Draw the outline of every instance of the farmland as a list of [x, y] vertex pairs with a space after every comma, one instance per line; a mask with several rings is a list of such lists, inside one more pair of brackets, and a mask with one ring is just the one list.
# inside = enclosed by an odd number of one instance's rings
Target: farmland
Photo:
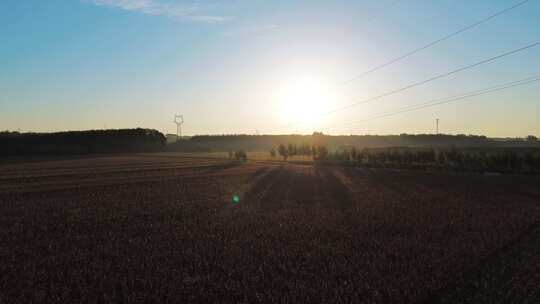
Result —
[[[245, 164], [231, 162], [221, 154], [186, 154], [170, 152], [93, 157], [4, 162], [0, 166], [0, 303], [61, 302], [183, 302], [293, 302], [489, 303], [534, 302], [540, 294], [540, 177], [520, 175], [483, 176], [479, 174], [451, 173], [313, 165], [268, 161], [262, 156]], [[232, 203], [233, 196], [239, 197], [239, 203]]]

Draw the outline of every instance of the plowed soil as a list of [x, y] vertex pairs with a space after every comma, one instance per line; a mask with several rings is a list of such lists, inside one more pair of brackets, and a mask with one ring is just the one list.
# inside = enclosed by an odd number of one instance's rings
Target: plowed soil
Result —
[[[540, 295], [540, 178], [536, 176], [489, 176], [289, 164], [263, 161], [237, 164], [221, 159], [168, 153], [47, 161], [20, 162], [0, 165], [0, 303], [88, 302], [93, 303], [203, 302], [238, 303], [279, 302], [346, 303], [536, 303]], [[233, 196], [239, 196], [240, 203], [233, 202]]]

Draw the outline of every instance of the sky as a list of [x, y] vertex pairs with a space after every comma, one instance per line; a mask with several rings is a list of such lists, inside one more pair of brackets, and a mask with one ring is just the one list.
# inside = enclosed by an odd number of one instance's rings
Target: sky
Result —
[[496, 137], [540, 135], [540, 82], [533, 83], [458, 101], [377, 119], [368, 119], [380, 114], [393, 113], [405, 107], [540, 75], [540, 45], [524, 51], [366, 103], [362, 103], [340, 111], [335, 110], [443, 73], [540, 41], [540, 0], [532, 0], [480, 25], [379, 70], [348, 82], [364, 72], [517, 3], [522, 0], [383, 0], [379, 1], [201, 0], [3, 0], [0, 5], [0, 129], [41, 132], [139, 127], [156, 129], [165, 133], [175, 133], [173, 121], [175, 113], [184, 114], [183, 134], [279, 134], [323, 132], [330, 134], [390, 134], [435, 132], [435, 119], [440, 119], [440, 132], [451, 134], [480, 134]]

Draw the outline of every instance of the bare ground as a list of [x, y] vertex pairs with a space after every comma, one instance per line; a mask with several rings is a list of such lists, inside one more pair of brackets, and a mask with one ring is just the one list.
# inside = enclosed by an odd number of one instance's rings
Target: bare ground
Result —
[[[474, 175], [295, 165], [273, 162], [256, 162], [246, 165], [235, 165], [223, 160], [165, 155], [137, 155], [91, 159], [22, 163], [0, 167], [0, 303], [57, 302], [277, 302], [480, 303], [535, 303], [540, 291], [540, 178], [533, 176], [508, 176], [486, 177]], [[240, 204], [232, 204], [232, 195], [240, 196]]]

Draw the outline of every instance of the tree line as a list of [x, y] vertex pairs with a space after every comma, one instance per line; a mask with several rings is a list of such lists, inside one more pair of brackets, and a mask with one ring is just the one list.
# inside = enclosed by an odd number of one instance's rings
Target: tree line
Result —
[[366, 149], [359, 150], [352, 148], [347, 150], [337, 151], [331, 155], [333, 159], [361, 166], [376, 167], [434, 169], [455, 171], [472, 172], [526, 173], [540, 173], [540, 149], [500, 148], [501, 149], [489, 148], [466, 149], [446, 148], [400, 148]]
[[229, 151], [229, 159], [243, 162], [246, 162], [248, 158], [247, 157], [247, 153], [243, 150], [239, 150], [237, 151]]
[[278, 154], [286, 161], [292, 156], [310, 157], [317, 162], [325, 162], [372, 168], [430, 169], [467, 172], [529, 173], [540, 174], [540, 148], [457, 148], [453, 147], [439, 148], [416, 148], [402, 147], [380, 148], [365, 148], [359, 149], [353, 146], [330, 151], [323, 145], [296, 144], [290, 143], [286, 145], [281, 143], [277, 148], [270, 149], [270, 156], [274, 159]]
[[311, 144], [323, 145], [332, 150], [349, 145], [368, 148], [405, 146], [412, 147], [448, 147], [452, 146], [459, 147], [523, 147], [540, 146], [536, 137], [532, 135], [524, 138], [490, 138], [478, 135], [421, 134], [375, 135], [329, 135], [318, 132], [309, 135], [290, 134], [286, 135], [251, 135], [243, 134], [221, 135], [195, 135], [176, 143], [172, 143], [167, 146], [167, 150], [171, 151], [194, 152], [226, 152], [241, 149], [245, 151], [268, 151], [273, 148], [277, 149], [280, 143], [294, 143], [298, 145], [307, 142]]
[[303, 158], [311, 158], [315, 160], [326, 160], [329, 153], [327, 147], [323, 145], [312, 145], [308, 143], [297, 144], [295, 143], [289, 143], [286, 145], [281, 143], [277, 148], [272, 148], [270, 151], [270, 155], [273, 159], [278, 155], [283, 158], [284, 161], [287, 161], [290, 157], [299, 156]]
[[136, 129], [101, 130], [75, 131], [51, 133], [30, 133], [8, 132], [0, 132], [0, 156], [51, 155], [81, 154], [98, 153], [136, 152], [151, 151], [160, 151], [165, 147], [166, 139], [164, 135], [157, 130], [138, 128]]

